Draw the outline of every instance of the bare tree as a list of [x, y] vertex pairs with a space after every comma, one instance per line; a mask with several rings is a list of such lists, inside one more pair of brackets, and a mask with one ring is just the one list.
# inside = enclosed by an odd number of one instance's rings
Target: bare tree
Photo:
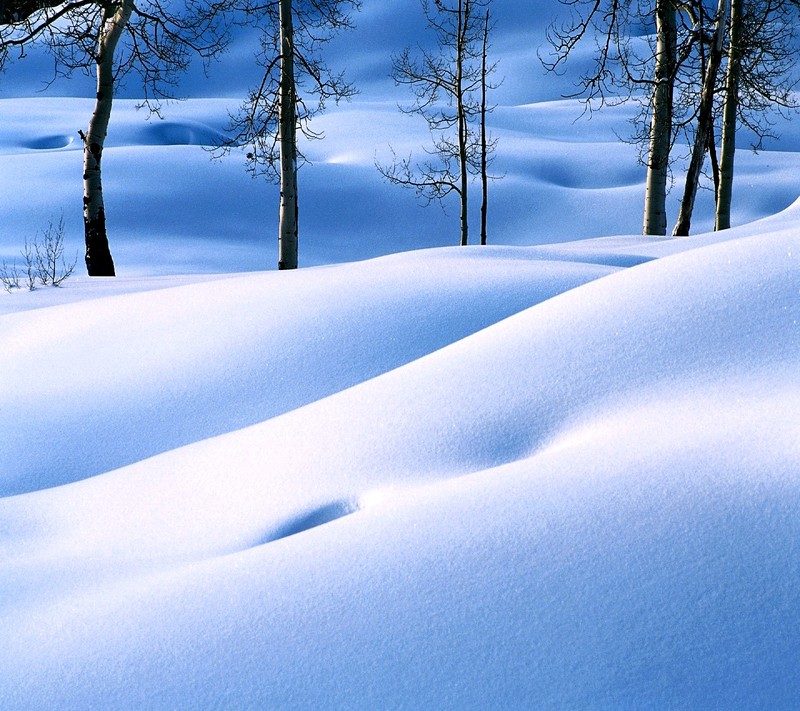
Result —
[[[428, 160], [413, 162], [411, 157], [399, 158], [393, 151], [393, 162], [387, 165], [376, 162], [377, 168], [388, 182], [412, 189], [426, 202], [443, 201], [450, 193], [458, 195], [460, 202], [460, 244], [467, 245], [469, 237], [469, 183], [471, 174], [480, 174], [482, 183], [482, 243], [486, 241], [485, 219], [488, 197], [489, 164], [497, 142], [489, 137], [486, 128], [486, 117], [493, 107], [488, 106], [487, 91], [495, 86], [488, 81], [497, 65], [488, 61], [488, 38], [491, 27], [489, 11], [490, 0], [434, 0], [433, 7], [428, 0], [421, 0], [424, 16], [436, 39], [436, 49], [430, 50], [420, 47], [414, 54], [409, 47], [393, 57], [393, 74], [396, 84], [410, 87], [414, 97], [413, 104], [400, 108], [404, 113], [423, 116], [431, 133], [433, 146], [427, 149]], [[473, 125], [477, 120], [479, 124], [477, 131]]]
[[723, 107], [721, 149], [718, 184], [716, 198], [715, 231], [730, 228], [730, 216], [734, 168], [736, 128], [737, 124], [738, 99], [741, 69], [742, 11], [742, 0], [731, 0], [730, 32], [725, 83], [725, 99]]
[[264, 70], [259, 86], [251, 91], [237, 114], [231, 117], [227, 140], [220, 148], [224, 153], [238, 146], [248, 146], [247, 163], [249, 170], [280, 185], [278, 269], [293, 269], [298, 267], [299, 209], [297, 171], [304, 158], [298, 147], [298, 133], [308, 139], [320, 139], [322, 135], [311, 130], [309, 120], [324, 110], [327, 102], [348, 99], [356, 94], [356, 89], [342, 74], [331, 71], [322, 58], [320, 49], [340, 31], [353, 28], [351, 12], [360, 9], [360, 0], [238, 0], [246, 23], [262, 28], [261, 50], [257, 60]]
[[655, 7], [657, 40], [655, 58], [654, 83], [652, 90], [652, 104], [648, 156], [646, 162], [647, 171], [645, 195], [643, 235], [666, 235], [667, 226], [666, 201], [669, 176], [670, 151], [672, 146], [674, 85], [678, 62], [677, 53], [677, 28], [675, 8], [670, 0], [658, 0]]
[[141, 82], [144, 103], [152, 112], [158, 112], [160, 99], [173, 98], [178, 74], [187, 67], [192, 56], [198, 56], [207, 61], [218, 55], [226, 45], [225, 6], [222, 1], [208, 3], [201, 0], [177, 0], [168, 4], [158, 0], [115, 0], [4, 0], [0, 6], [0, 69], [8, 61], [11, 51], [16, 49], [22, 57], [28, 47], [42, 45], [53, 56], [57, 75], [68, 75], [77, 70], [97, 75], [96, 103], [86, 131], [79, 131], [84, 144], [84, 195], [85, 261], [89, 276], [114, 276], [115, 268], [108, 243], [101, 171], [102, 159], [115, 89], [124, 76], [135, 74]]
[[794, 91], [798, 82], [796, 55], [798, 23], [800, 5], [794, 0], [731, 0], [730, 25], [724, 85], [717, 90], [722, 98], [721, 119], [721, 149], [715, 227], [720, 230], [729, 227], [734, 169], [735, 139], [739, 125], [746, 127], [754, 137], [753, 149], [759, 149], [764, 139], [772, 136], [773, 120], [777, 113], [786, 115], [799, 107]]
[[715, 29], [711, 39], [710, 54], [704, 72], [702, 90], [697, 115], [694, 140], [689, 167], [686, 176], [686, 183], [678, 217], [673, 232], [673, 236], [685, 236], [689, 234], [690, 226], [700, 174], [704, 158], [709, 145], [714, 145], [710, 140], [713, 129], [713, 114], [715, 90], [723, 53], [725, 34], [729, 12], [730, 0], [719, 0], [715, 21]]
[[67, 261], [64, 255], [64, 219], [62, 214], [57, 223], [50, 221], [47, 229], [43, 232], [41, 240], [34, 238], [33, 247], [38, 277], [43, 285], [59, 286], [72, 275], [77, 261], [77, 253], [72, 261]]
[[496, 85], [490, 85], [488, 79], [490, 72], [490, 68], [488, 60], [489, 44], [489, 36], [491, 28], [491, 19], [490, 10], [487, 6], [485, 13], [481, 53], [481, 83], [480, 116], [480, 170], [482, 201], [481, 206], [481, 245], [487, 245], [488, 201], [488, 182], [496, 177], [489, 174], [489, 166], [491, 162], [496, 144], [496, 139], [491, 138], [487, 129], [487, 116], [495, 107], [488, 105], [488, 90]]
[[[701, 61], [696, 73], [703, 78], [700, 96], [687, 92], [682, 101], [693, 108], [692, 150], [680, 212], [674, 231], [674, 235], [685, 235], [689, 232], [694, 196], [706, 151], [709, 155], [716, 199], [715, 230], [730, 227], [730, 217], [736, 136], [738, 125], [746, 126], [754, 137], [753, 148], [758, 149], [766, 138], [772, 137], [773, 115], [798, 107], [793, 91], [797, 83], [795, 55], [797, 25], [799, 5], [793, 0], [726, 0], [711, 18], [715, 24], [713, 32], [703, 32], [704, 41], [699, 44]], [[715, 135], [721, 134], [721, 152], [718, 159]], [[719, 18], [727, 19], [727, 25], [720, 24]], [[724, 72], [720, 69], [726, 59], [727, 65]]]
[[78, 258], [77, 251], [74, 259], [68, 261], [64, 255], [64, 220], [62, 215], [56, 224], [51, 219], [40, 240], [38, 235], [31, 241], [25, 239], [23, 248], [20, 252], [24, 265], [24, 273], [17, 268], [16, 259], [10, 267], [4, 260], [0, 269], [0, 282], [6, 291], [10, 291], [21, 288], [23, 276], [28, 290], [33, 291], [36, 287], [37, 281], [43, 285], [59, 286], [72, 275]]

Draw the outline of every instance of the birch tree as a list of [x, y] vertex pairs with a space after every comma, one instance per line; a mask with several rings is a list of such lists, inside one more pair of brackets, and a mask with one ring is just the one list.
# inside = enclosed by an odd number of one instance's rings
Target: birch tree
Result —
[[165, 5], [159, 0], [114, 0], [110, 2], [103, 0], [3, 0], [0, 6], [0, 69], [6, 66], [14, 49], [22, 56], [30, 47], [42, 46], [53, 56], [56, 75], [69, 75], [76, 71], [95, 74], [97, 87], [94, 108], [86, 131], [79, 131], [83, 144], [83, 204], [86, 266], [89, 276], [115, 276], [115, 267], [108, 241], [102, 182], [102, 159], [115, 90], [119, 82], [128, 75], [135, 75], [141, 82], [143, 104], [157, 114], [161, 99], [173, 98], [178, 76], [188, 65], [193, 55], [209, 61], [225, 48], [226, 38], [223, 4], [186, 0]]
[[488, 239], [488, 191], [489, 181], [494, 178], [489, 173], [489, 167], [497, 140], [490, 137], [487, 126], [487, 116], [494, 108], [488, 104], [488, 91], [490, 87], [488, 79], [490, 72], [490, 67], [488, 59], [489, 47], [489, 37], [491, 26], [491, 15], [490, 10], [487, 6], [485, 12], [482, 41], [481, 58], [480, 123], [480, 171], [482, 200], [481, 205], [481, 233], [480, 237], [481, 245], [486, 246]]
[[[682, 237], [689, 233], [696, 191], [705, 155], [709, 155], [715, 194], [715, 230], [730, 227], [730, 219], [737, 129], [740, 124], [746, 127], [753, 138], [753, 148], [758, 149], [766, 138], [772, 136], [773, 115], [798, 107], [793, 91], [797, 83], [795, 53], [799, 5], [793, 0], [720, 0], [714, 17], [714, 32], [703, 34], [706, 39], [699, 47], [709, 47], [698, 72], [703, 79], [702, 90], [695, 103], [691, 154], [680, 211], [673, 234]], [[717, 158], [716, 136], [721, 133], [720, 154]]]
[[356, 89], [342, 74], [332, 71], [323, 60], [320, 50], [340, 31], [353, 28], [352, 13], [360, 8], [360, 0], [240, 0], [238, 4], [247, 24], [259, 26], [262, 31], [261, 48], [257, 61], [264, 71], [258, 87], [252, 90], [229, 126], [228, 139], [220, 148], [224, 153], [240, 146], [247, 146], [247, 168], [254, 175], [262, 176], [280, 186], [278, 242], [278, 269], [293, 269], [298, 267], [299, 222], [298, 166], [305, 162], [297, 138], [318, 139], [323, 135], [312, 131], [310, 120], [325, 109], [327, 102], [348, 99], [356, 94]]
[[674, 83], [677, 67], [677, 28], [675, 8], [670, 0], [658, 0], [655, 7], [656, 21], [656, 46], [651, 118], [649, 133], [649, 148], [646, 163], [647, 171], [645, 193], [643, 235], [666, 235], [667, 227], [666, 201], [669, 175], [670, 154], [673, 131], [673, 103]]
[[719, 183], [716, 196], [715, 221], [715, 231], [730, 228], [730, 218], [735, 152], [735, 142], [737, 123], [739, 84], [741, 69], [742, 11], [742, 0], [731, 0], [730, 32], [725, 83], [725, 99], [723, 107], [720, 162], [719, 171]]
[[123, 0], [116, 6], [109, 6], [103, 9], [96, 59], [97, 92], [95, 108], [85, 134], [81, 132], [84, 148], [83, 174], [84, 192], [85, 261], [90, 276], [115, 276], [115, 267], [108, 243], [102, 185], [101, 161], [110, 118], [114, 91], [114, 56], [116, 48], [133, 12], [133, 0]]
[[729, 228], [734, 172], [734, 160], [738, 127], [743, 125], [754, 138], [752, 147], [757, 150], [765, 139], [772, 136], [773, 120], [776, 113], [785, 115], [799, 108], [795, 91], [798, 81], [798, 68], [796, 57], [798, 22], [800, 18], [800, 5], [794, 0], [731, 0], [727, 61], [724, 84], [719, 90], [722, 97], [721, 120], [721, 147], [715, 221], [715, 229]]
[[487, 91], [494, 86], [488, 81], [497, 66], [487, 59], [490, 25], [489, 0], [434, 0], [433, 6], [428, 0], [420, 0], [426, 22], [436, 39], [436, 47], [430, 50], [420, 47], [415, 51], [407, 48], [393, 58], [393, 77], [398, 85], [409, 87], [415, 100], [409, 105], [400, 108], [403, 113], [421, 116], [426, 122], [432, 137], [432, 147], [426, 149], [427, 159], [414, 162], [411, 157], [399, 157], [393, 152], [393, 160], [388, 166], [376, 161], [376, 167], [388, 182], [412, 189], [427, 203], [444, 200], [451, 194], [458, 195], [460, 207], [460, 245], [467, 245], [469, 240], [469, 184], [471, 174], [480, 174], [483, 194], [481, 242], [486, 242], [485, 219], [488, 197], [489, 166], [497, 141], [489, 137], [486, 128], [486, 115], [491, 109], [487, 101]]
[[689, 234], [690, 226], [703, 160], [709, 145], [709, 139], [712, 134], [714, 118], [713, 113], [715, 89], [723, 54], [724, 40], [729, 12], [730, 0], [719, 0], [715, 21], [715, 29], [711, 39], [710, 53], [703, 78], [702, 90], [697, 115], [694, 139], [690, 161], [686, 176], [686, 183], [678, 217], [673, 232], [673, 236], [685, 236]]

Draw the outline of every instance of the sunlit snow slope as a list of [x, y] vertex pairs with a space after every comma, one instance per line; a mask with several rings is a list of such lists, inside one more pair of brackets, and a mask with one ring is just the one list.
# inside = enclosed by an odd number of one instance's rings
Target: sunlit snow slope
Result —
[[[785, 707], [796, 695], [798, 582], [800, 335], [799, 243], [790, 213], [770, 229], [622, 269], [537, 258], [537, 251], [451, 249], [297, 273], [248, 276], [88, 300], [4, 316], [3, 325], [29, 327], [7, 342], [5, 363], [19, 359], [3, 389], [4, 430], [38, 446], [18, 446], [2, 474], [5, 488], [40, 490], [1, 499], [3, 591], [0, 697], [16, 708], [618, 707]], [[272, 308], [278, 282], [288, 295], [320, 304], [293, 324]], [[150, 450], [155, 456], [103, 474], [99, 442], [113, 452]], [[478, 269], [495, 275], [492, 295], [467, 289]], [[609, 257], [608, 244], [571, 245], [575, 255]], [[164, 452], [179, 424], [192, 444]], [[52, 446], [34, 436], [37, 413], [52, 433]], [[426, 278], [437, 271], [450, 287], [432, 294]], [[187, 303], [203, 329], [184, 333]], [[228, 432], [246, 413], [256, 424]], [[95, 333], [107, 333], [107, 346], [92, 345]], [[638, 251], [633, 238], [617, 255]], [[88, 361], [84, 375], [69, 369]]]

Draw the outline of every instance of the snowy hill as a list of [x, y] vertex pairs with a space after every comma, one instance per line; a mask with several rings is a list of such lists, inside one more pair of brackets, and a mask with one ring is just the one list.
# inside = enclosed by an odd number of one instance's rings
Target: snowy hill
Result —
[[[168, 107], [165, 120], [146, 123], [130, 98], [115, 105], [106, 160], [110, 236], [121, 276], [113, 281], [73, 277], [61, 287], [0, 294], [0, 707], [7, 709], [182, 709], [793, 708], [800, 701], [798, 611], [800, 603], [800, 251], [796, 123], [770, 151], [739, 156], [734, 230], [676, 240], [638, 237], [644, 181], [632, 148], [615, 139], [628, 114], [619, 108], [573, 124], [581, 108], [559, 98], [555, 78], [519, 79], [546, 19], [501, 2], [497, 43], [510, 76], [493, 119], [506, 175], [493, 189], [491, 247], [454, 248], [457, 219], [381, 183], [372, 162], [384, 145], [416, 146], [421, 134], [398, 112], [383, 62], [395, 43], [415, 37], [416, 2], [365, 2], [359, 29], [375, 38], [354, 66], [365, 93], [318, 121], [326, 133], [301, 175], [301, 264], [314, 266], [291, 273], [271, 271], [277, 205], [273, 189], [246, 176], [237, 156], [213, 163], [202, 147], [223, 126], [230, 101], [213, 75], [206, 95], [199, 77], [188, 79], [189, 101]], [[4, 82], [0, 256], [8, 259], [62, 207], [73, 251], [80, 239], [80, 153], [73, 138], [92, 104], [57, 84], [58, 98], [35, 96]], [[235, 76], [237, 53], [221, 76]]]

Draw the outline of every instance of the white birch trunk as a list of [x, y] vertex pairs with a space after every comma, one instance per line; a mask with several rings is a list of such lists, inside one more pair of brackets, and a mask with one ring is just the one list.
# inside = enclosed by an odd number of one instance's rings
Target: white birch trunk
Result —
[[280, 0], [280, 24], [281, 62], [278, 135], [280, 156], [280, 198], [279, 221], [279, 269], [295, 269], [298, 265], [298, 202], [297, 185], [296, 98], [294, 68], [294, 50], [292, 0]]
[[667, 225], [666, 202], [673, 108], [673, 86], [677, 47], [677, 35], [675, 9], [670, 0], [658, 0], [656, 10], [657, 32], [657, 42], [655, 74], [655, 84], [652, 97], [652, 112], [650, 132], [650, 142], [647, 169], [643, 231], [644, 235], [666, 235]]
[[96, 104], [84, 138], [84, 218], [86, 251], [84, 255], [89, 276], [115, 276], [115, 270], [108, 244], [103, 196], [101, 167], [103, 150], [111, 112], [114, 92], [114, 53], [120, 38], [131, 16], [133, 5], [131, 0], [123, 0], [120, 4], [107, 10], [100, 30], [96, 63], [97, 85]]
[[735, 139], [737, 128], [737, 118], [739, 83], [741, 67], [741, 42], [742, 0], [731, 0], [731, 25], [726, 76], [726, 90], [723, 114], [719, 179], [715, 220], [715, 230], [730, 229], [730, 216], [734, 171]]

